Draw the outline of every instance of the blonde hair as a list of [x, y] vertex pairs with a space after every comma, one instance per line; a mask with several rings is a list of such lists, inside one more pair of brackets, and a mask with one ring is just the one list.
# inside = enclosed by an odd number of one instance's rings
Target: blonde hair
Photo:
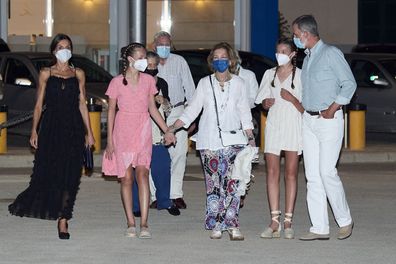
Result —
[[238, 57], [236, 52], [232, 47], [231, 45], [226, 42], [220, 42], [213, 47], [207, 59], [208, 65], [210, 69], [214, 72], [216, 71], [212, 68], [212, 63], [214, 59], [214, 51], [219, 50], [217, 49], [222, 49], [226, 50], [230, 64], [228, 68], [229, 72], [233, 74], [236, 74], [238, 62]]

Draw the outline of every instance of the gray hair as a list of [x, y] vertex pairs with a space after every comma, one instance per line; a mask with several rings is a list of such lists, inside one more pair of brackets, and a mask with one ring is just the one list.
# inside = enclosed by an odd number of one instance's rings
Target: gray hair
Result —
[[319, 35], [317, 23], [315, 19], [312, 15], [302, 15], [294, 20], [292, 24], [293, 25], [297, 25], [297, 26], [300, 30], [304, 32], [308, 32], [313, 35], [319, 37]]
[[164, 31], [161, 31], [157, 32], [154, 36], [154, 43], [157, 43], [157, 40], [161, 37], [165, 37], [169, 38], [170, 42], [171, 40], [171, 36], [168, 32]]

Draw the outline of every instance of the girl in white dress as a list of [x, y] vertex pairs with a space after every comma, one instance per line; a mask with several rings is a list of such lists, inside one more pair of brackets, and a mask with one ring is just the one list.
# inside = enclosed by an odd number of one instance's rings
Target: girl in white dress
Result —
[[280, 39], [277, 43], [276, 52], [276, 56], [279, 66], [266, 71], [263, 77], [255, 102], [262, 105], [268, 112], [265, 130], [265, 156], [267, 168], [267, 194], [272, 220], [270, 225], [264, 231], [261, 235], [262, 238], [276, 238], [280, 237], [281, 226], [280, 219], [281, 212], [279, 202], [280, 187], [279, 183], [280, 179], [280, 160], [282, 150], [285, 156], [285, 203], [284, 238], [294, 238], [294, 231], [291, 226], [297, 191], [297, 181], [299, 156], [302, 151], [301, 122], [304, 110], [301, 104], [301, 94], [302, 90], [300, 76], [302, 71], [296, 67], [296, 48], [292, 39]]

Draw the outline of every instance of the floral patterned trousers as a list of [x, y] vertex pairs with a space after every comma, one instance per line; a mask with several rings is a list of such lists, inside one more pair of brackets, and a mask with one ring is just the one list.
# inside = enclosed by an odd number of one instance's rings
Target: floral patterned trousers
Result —
[[205, 228], [210, 230], [214, 229], [221, 230], [226, 230], [230, 227], [239, 227], [239, 213], [240, 197], [236, 194], [239, 182], [238, 180], [231, 180], [231, 171], [236, 155], [244, 148], [241, 146], [230, 146], [216, 151], [206, 150], [201, 150], [200, 152], [205, 178], [207, 200], [206, 205]]

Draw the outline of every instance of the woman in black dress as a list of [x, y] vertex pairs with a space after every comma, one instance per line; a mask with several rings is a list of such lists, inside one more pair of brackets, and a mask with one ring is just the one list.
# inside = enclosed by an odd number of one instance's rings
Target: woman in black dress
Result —
[[[54, 37], [50, 46], [50, 50], [54, 57], [52, 65], [40, 71], [36, 105], [34, 109], [33, 123], [30, 141], [31, 146], [36, 149], [33, 171], [28, 188], [20, 194], [9, 207], [9, 212], [14, 215], [52, 220], [58, 220], [58, 234], [60, 239], [69, 239], [68, 226], [67, 221], [72, 218], [72, 212], [79, 187], [83, 160], [84, 145], [92, 146], [94, 142], [85, 97], [85, 76], [84, 71], [69, 64], [72, 48], [72, 41], [67, 35], [59, 34]], [[37, 133], [40, 119], [41, 118], [39, 133]], [[44, 101], [46, 107], [42, 115]]]

